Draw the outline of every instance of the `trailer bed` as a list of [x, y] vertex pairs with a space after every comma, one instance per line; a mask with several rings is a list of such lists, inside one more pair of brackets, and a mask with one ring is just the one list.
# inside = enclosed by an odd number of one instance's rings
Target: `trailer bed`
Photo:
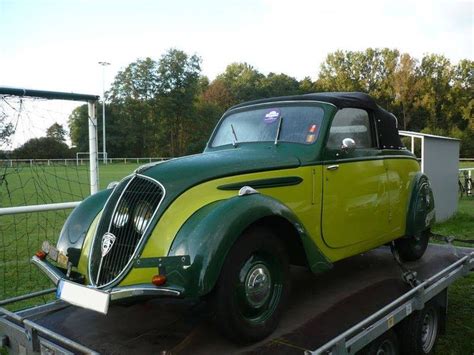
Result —
[[[332, 270], [316, 276], [304, 268], [293, 267], [291, 271], [292, 279], [292, 290], [290, 300], [279, 327], [270, 338], [254, 345], [243, 347], [231, 343], [221, 336], [212, 323], [212, 316], [204, 303], [157, 299], [130, 305], [112, 305], [107, 316], [59, 302], [32, 310], [16, 313], [33, 321], [38, 325], [97, 352], [108, 354], [149, 354], [153, 353], [208, 354], [250, 353], [261, 354], [302, 354], [305, 350], [315, 350], [329, 341], [409, 291], [411, 287], [402, 280], [400, 269], [394, 260], [388, 247], [382, 247], [375, 250], [337, 262]], [[474, 250], [466, 248], [457, 248], [457, 257], [451, 247], [431, 244], [421, 261], [405, 264], [411, 269], [416, 271], [420, 280], [428, 279]], [[24, 350], [20, 338], [10, 337], [11, 352]], [[7, 332], [4, 322], [0, 320], [0, 334]], [[48, 339], [48, 334], [40, 334], [44, 339]]]

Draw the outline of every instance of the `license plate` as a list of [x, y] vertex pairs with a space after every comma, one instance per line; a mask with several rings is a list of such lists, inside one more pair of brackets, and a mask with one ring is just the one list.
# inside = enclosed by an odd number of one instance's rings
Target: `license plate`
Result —
[[68, 261], [69, 263], [68, 257], [61, 252], [47, 241], [44, 241], [42, 245], [42, 250], [47, 254], [50, 259], [56, 262], [62, 267], [67, 268], [68, 266]]
[[81, 285], [65, 280], [59, 280], [57, 291], [57, 298], [65, 301], [70, 304], [95, 311], [100, 313], [107, 314], [110, 297], [109, 293]]

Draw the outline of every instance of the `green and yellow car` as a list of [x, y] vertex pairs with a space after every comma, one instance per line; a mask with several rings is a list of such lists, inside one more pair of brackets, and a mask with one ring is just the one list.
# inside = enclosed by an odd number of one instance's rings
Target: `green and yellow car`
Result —
[[392, 242], [402, 259], [410, 261], [421, 257], [427, 246], [430, 227], [434, 220], [434, 201], [428, 178], [422, 174], [416, 157], [404, 147], [399, 137], [395, 116], [379, 107], [369, 95], [359, 93], [317, 93], [305, 95], [273, 98], [243, 103], [228, 110], [217, 125], [203, 153], [143, 166], [114, 186], [89, 197], [73, 210], [63, 228], [56, 246], [45, 244], [32, 261], [58, 285], [58, 297], [77, 305], [106, 313], [110, 301], [148, 297], [211, 298], [220, 330], [236, 341], [256, 341], [269, 335], [276, 327], [288, 296], [290, 283], [289, 264], [306, 265], [314, 274], [327, 270], [337, 261]]

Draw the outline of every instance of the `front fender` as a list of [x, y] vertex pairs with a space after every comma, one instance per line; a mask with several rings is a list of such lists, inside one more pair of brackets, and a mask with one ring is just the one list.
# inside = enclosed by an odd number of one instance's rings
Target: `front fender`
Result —
[[205, 206], [192, 215], [182, 227], [178, 233], [171, 246], [168, 256], [177, 256], [188, 255], [190, 259], [190, 265], [183, 276], [180, 272], [168, 274], [168, 279], [171, 284], [179, 284], [185, 282], [184, 287], [188, 296], [201, 296], [210, 292], [213, 288], [218, 278], [225, 259], [232, 246], [239, 236], [253, 223], [264, 217], [273, 216], [283, 217], [293, 225], [301, 238], [310, 266], [320, 270], [329, 268], [330, 264], [315, 245], [298, 219], [289, 208], [274, 198], [259, 194], [251, 194], [218, 201]]
[[106, 189], [88, 197], [77, 206], [68, 217], [61, 231], [57, 244], [57, 248], [63, 253], [68, 256], [69, 260], [74, 266], [78, 265], [85, 237], [92, 223], [105, 204], [113, 189]]
[[435, 209], [433, 193], [429, 181], [428, 177], [420, 172], [415, 177], [412, 184], [413, 184], [411, 195], [409, 202], [408, 213], [407, 212], [406, 236], [413, 236], [418, 235], [430, 228], [435, 221]]

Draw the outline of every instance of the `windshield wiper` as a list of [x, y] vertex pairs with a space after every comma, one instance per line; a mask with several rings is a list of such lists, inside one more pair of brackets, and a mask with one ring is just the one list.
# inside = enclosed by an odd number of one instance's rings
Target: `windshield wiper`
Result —
[[280, 116], [279, 122], [278, 124], [277, 131], [274, 143], [276, 146], [278, 143], [278, 141], [280, 134], [283, 118], [283, 116]]
[[232, 142], [233, 146], [236, 147], [238, 142], [238, 140], [233, 124], [229, 125], [231, 126], [232, 133], [234, 137], [233, 141]]

